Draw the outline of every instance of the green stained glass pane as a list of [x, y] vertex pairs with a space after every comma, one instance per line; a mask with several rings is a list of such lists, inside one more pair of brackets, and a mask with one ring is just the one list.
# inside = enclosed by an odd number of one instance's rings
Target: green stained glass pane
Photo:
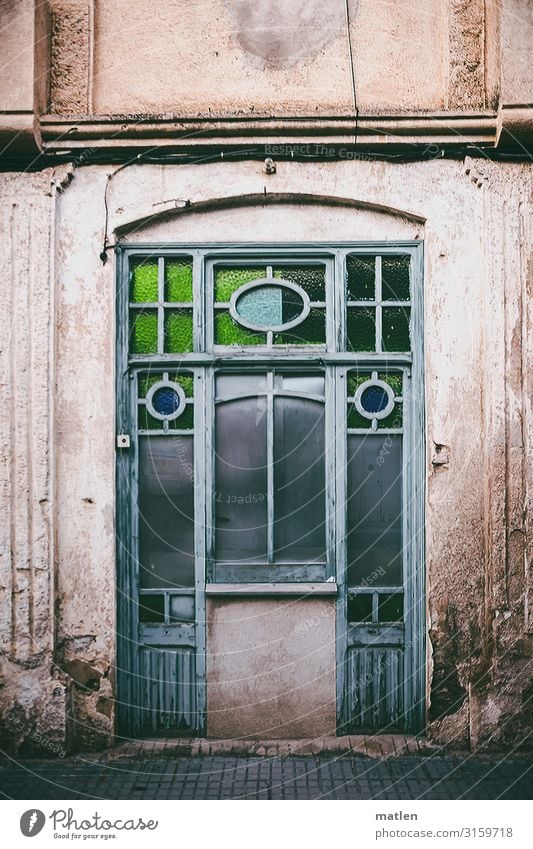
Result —
[[347, 310], [347, 344], [348, 350], [355, 351], [375, 351], [375, 309], [366, 309], [362, 307], [349, 307]]
[[395, 404], [394, 408], [390, 414], [390, 415], [383, 419], [378, 420], [378, 429], [389, 428], [402, 428], [403, 420], [403, 415], [402, 404]]
[[169, 422], [169, 429], [192, 429], [194, 425], [194, 410], [192, 404], [187, 404], [184, 410], [178, 418]]
[[148, 302], [158, 302], [158, 264], [156, 260], [150, 262], [138, 263], [133, 266], [131, 274], [131, 282], [130, 295], [131, 301], [139, 303]]
[[349, 403], [347, 406], [347, 424], [348, 428], [363, 428], [368, 429], [371, 425], [371, 420], [364, 417], [359, 414], [353, 403]]
[[192, 310], [188, 309], [182, 309], [180, 310], [167, 310], [165, 313], [165, 352], [170, 353], [185, 352], [192, 351], [193, 347], [193, 325]]
[[192, 397], [194, 394], [194, 379], [192, 375], [186, 375], [180, 374], [170, 378], [183, 387], [186, 397]]
[[187, 261], [169, 260], [165, 262], [165, 301], [188, 302], [192, 302], [193, 298], [193, 286], [192, 263]]
[[310, 311], [307, 318], [289, 331], [274, 335], [274, 344], [324, 345], [326, 340], [325, 313], [323, 309], [315, 308]]
[[394, 307], [383, 308], [382, 315], [382, 325], [383, 351], [396, 351], [401, 352], [410, 350], [409, 323], [410, 312], [409, 308]]
[[375, 297], [375, 257], [371, 256], [357, 256], [353, 255], [347, 257], [347, 300], [373, 300]]
[[139, 405], [138, 411], [139, 427], [142, 430], [163, 430], [163, 422], [149, 415], [145, 405]]
[[266, 336], [239, 326], [233, 320], [227, 312], [218, 312], [215, 316], [215, 344], [220, 345], [262, 345], [266, 344]]
[[140, 398], [145, 398], [147, 393], [151, 386], [162, 379], [162, 375], [158, 373], [153, 374], [141, 374], [138, 379], [138, 392]]
[[382, 300], [409, 300], [410, 296], [410, 256], [405, 255], [401, 256], [382, 256]]
[[[168, 422], [168, 430], [192, 429], [194, 426], [194, 410], [192, 404], [187, 404], [183, 412], [179, 417]], [[153, 417], [149, 414], [145, 405], [139, 405], [139, 428], [143, 430], [163, 430], [163, 422]]]
[[214, 287], [215, 301], [220, 302], [228, 302], [235, 291], [246, 283], [266, 277], [266, 268], [234, 268], [220, 267], [215, 270], [215, 280]]
[[403, 376], [399, 373], [394, 373], [387, 372], [383, 373], [378, 373], [378, 379], [383, 381], [389, 384], [393, 390], [394, 394], [401, 397], [403, 390]]
[[287, 266], [279, 266], [273, 269], [273, 277], [279, 279], [285, 279], [295, 283], [302, 287], [308, 295], [311, 301], [325, 302], [325, 266], [304, 266], [289, 265]]
[[366, 373], [361, 374], [356, 371], [352, 371], [348, 373], [347, 388], [348, 396], [353, 397], [356, 391], [359, 386], [370, 378], [370, 374]]
[[157, 310], [145, 311], [132, 310], [130, 318], [130, 352], [133, 354], [144, 354], [157, 353]]
[[[140, 374], [138, 382], [138, 390], [140, 398], [145, 398], [148, 391], [154, 384], [163, 380], [163, 372], [153, 372], [149, 374]], [[169, 375], [169, 381], [177, 383], [183, 388], [186, 396], [192, 397], [194, 393], [194, 380], [192, 375], [170, 372]]]

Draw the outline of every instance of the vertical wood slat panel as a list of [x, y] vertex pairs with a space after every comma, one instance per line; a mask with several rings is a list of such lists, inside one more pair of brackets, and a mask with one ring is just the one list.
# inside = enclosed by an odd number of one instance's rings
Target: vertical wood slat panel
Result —
[[198, 720], [196, 702], [196, 675], [195, 652], [193, 648], [187, 648], [172, 650], [144, 646], [140, 649], [141, 699], [142, 727], [155, 732], [169, 728], [185, 730], [193, 730], [197, 728]]
[[346, 675], [347, 687], [347, 717], [349, 726], [361, 728], [377, 728], [384, 729], [390, 726], [399, 727], [403, 721], [403, 701], [404, 655], [402, 649], [382, 648], [378, 649], [354, 648], [348, 650]]

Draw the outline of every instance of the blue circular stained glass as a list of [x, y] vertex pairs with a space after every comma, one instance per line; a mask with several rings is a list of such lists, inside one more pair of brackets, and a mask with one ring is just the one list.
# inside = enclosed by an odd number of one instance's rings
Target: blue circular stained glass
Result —
[[373, 385], [366, 388], [361, 394], [360, 403], [364, 411], [375, 414], [383, 412], [387, 407], [389, 403], [389, 395], [383, 387], [377, 385]]
[[176, 413], [180, 406], [180, 399], [176, 391], [170, 387], [162, 387], [157, 389], [152, 398], [151, 403], [155, 411], [162, 416], [171, 416]]

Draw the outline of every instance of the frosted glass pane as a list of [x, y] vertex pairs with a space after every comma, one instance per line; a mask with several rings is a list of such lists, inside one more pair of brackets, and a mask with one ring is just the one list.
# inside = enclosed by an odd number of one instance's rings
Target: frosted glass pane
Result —
[[410, 350], [409, 322], [410, 312], [409, 308], [384, 307], [382, 315], [383, 351], [396, 351], [401, 352]]
[[216, 559], [237, 563], [258, 561], [265, 562], [267, 558], [267, 474], [266, 429], [267, 418], [264, 398], [253, 398], [219, 403], [216, 408], [215, 505], [215, 537]]
[[401, 256], [382, 256], [382, 300], [409, 300], [410, 294], [410, 256], [405, 255]]
[[274, 340], [275, 344], [308, 344], [313, 345], [320, 344], [324, 345], [326, 340], [325, 313], [324, 309], [313, 308], [305, 320], [290, 330], [274, 335]]
[[175, 595], [170, 597], [169, 602], [169, 617], [171, 623], [186, 622], [188, 621], [193, 622], [195, 618], [195, 599], [194, 595], [187, 595], [183, 596]]
[[194, 538], [193, 445], [192, 437], [186, 436], [173, 437], [153, 436], [141, 438], [139, 442], [139, 522], [140, 544], [140, 585], [144, 588], [170, 588], [174, 586], [190, 587], [194, 586]]
[[325, 384], [323, 375], [317, 374], [300, 374], [296, 375], [292, 374], [278, 374], [275, 379], [276, 385], [285, 390], [299, 392], [316, 395], [323, 397]]
[[355, 586], [365, 581], [374, 586], [402, 586], [402, 571], [401, 550], [402, 545], [401, 458], [401, 436], [390, 435], [385, 446], [383, 436], [352, 435], [348, 437], [348, 512], [347, 521], [348, 585]]
[[375, 309], [369, 309], [353, 307], [347, 309], [347, 349], [350, 351], [374, 351], [376, 346], [375, 331]]
[[325, 270], [324, 266], [291, 266], [275, 267], [273, 270], [273, 277], [288, 280], [297, 284], [303, 288], [307, 293], [311, 301], [321, 302], [325, 301]]
[[250, 373], [246, 374], [229, 372], [216, 375], [216, 398], [227, 398], [239, 394], [254, 394], [266, 391], [267, 383], [266, 373]]
[[347, 256], [347, 300], [373, 300], [375, 297], [375, 258], [372, 256]]
[[275, 523], [274, 527], [275, 561], [307, 562], [325, 560], [325, 482], [324, 441], [324, 407], [322, 403], [303, 399], [276, 397], [274, 401], [274, 509]]

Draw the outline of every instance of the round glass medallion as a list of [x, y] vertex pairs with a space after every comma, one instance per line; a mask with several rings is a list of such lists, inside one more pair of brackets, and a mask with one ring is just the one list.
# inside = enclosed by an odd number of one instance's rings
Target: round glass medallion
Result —
[[309, 298], [305, 290], [293, 282], [280, 279], [265, 278], [253, 281], [242, 286], [233, 293], [230, 304], [230, 314], [235, 321], [242, 326], [252, 330], [265, 331], [269, 330], [278, 332], [292, 328], [301, 323], [309, 313], [310, 307]]
[[182, 388], [179, 384], [169, 381], [158, 381], [149, 390], [146, 397], [146, 402], [148, 413], [156, 419], [169, 421], [178, 418], [184, 410], [186, 401], [184, 392]]
[[394, 394], [392, 388], [384, 381], [369, 379], [360, 385], [357, 390], [354, 399], [355, 406], [360, 415], [369, 419], [382, 419], [388, 416], [394, 408]]

